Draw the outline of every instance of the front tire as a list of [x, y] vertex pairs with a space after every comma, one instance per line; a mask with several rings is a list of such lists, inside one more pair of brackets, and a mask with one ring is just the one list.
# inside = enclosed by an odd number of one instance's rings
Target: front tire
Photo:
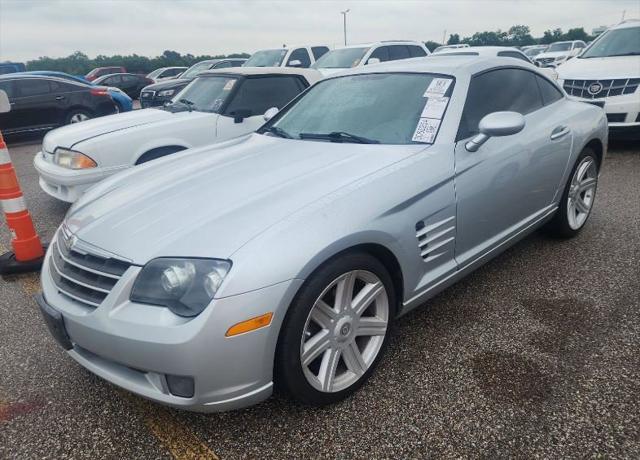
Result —
[[571, 238], [576, 236], [584, 227], [589, 217], [594, 204], [599, 174], [599, 163], [598, 158], [593, 150], [587, 147], [580, 154], [573, 168], [568, 182], [563, 193], [558, 210], [552, 219], [544, 228], [552, 236], [562, 238]]
[[314, 272], [303, 285], [293, 302], [282, 325], [276, 354], [275, 377], [277, 389], [296, 400], [309, 405], [320, 406], [335, 403], [351, 395], [364, 384], [376, 367], [387, 346], [396, 311], [396, 298], [393, 284], [389, 273], [380, 261], [366, 253], [349, 253], [331, 260]]

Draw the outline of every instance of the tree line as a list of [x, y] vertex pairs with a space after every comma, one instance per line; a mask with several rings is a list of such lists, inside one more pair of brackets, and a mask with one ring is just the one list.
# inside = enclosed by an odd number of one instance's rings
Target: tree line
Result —
[[[110, 66], [124, 66], [129, 72], [146, 74], [159, 67], [183, 66], [188, 67], [201, 60], [230, 57], [248, 58], [250, 55], [246, 53], [237, 53], [226, 55], [201, 55], [197, 56], [190, 54], [183, 55], [176, 51], [166, 50], [160, 56], [152, 57], [141, 56], [136, 54], [107, 56], [99, 55], [94, 58], [90, 58], [79, 50], [69, 56], [58, 58], [43, 57], [26, 62], [27, 70], [51, 70], [60, 71], [76, 75], [86, 75], [92, 68]], [[589, 41], [594, 38], [585, 32], [584, 28], [576, 28], [570, 29], [565, 33], [559, 28], [545, 31], [542, 37], [535, 38], [531, 35], [530, 28], [524, 25], [514, 25], [506, 31], [501, 30], [478, 32], [469, 37], [460, 38], [459, 34], [451, 34], [446, 44], [456, 44], [465, 43], [471, 46], [522, 46], [538, 44], [548, 44], [556, 41], [571, 40], [578, 40]], [[428, 40], [425, 45], [432, 51], [443, 44]]]
[[[472, 36], [461, 38], [459, 34], [450, 34], [446, 44], [467, 44], [471, 46], [523, 46], [539, 44], [549, 44], [558, 41], [581, 40], [588, 42], [595, 38], [587, 33], [582, 27], [570, 29], [565, 33], [559, 28], [545, 31], [542, 37], [535, 38], [531, 35], [530, 28], [525, 25], [514, 25], [506, 31], [499, 30], [493, 31], [476, 32]], [[432, 41], [427, 41], [426, 46], [432, 51], [443, 44]]]

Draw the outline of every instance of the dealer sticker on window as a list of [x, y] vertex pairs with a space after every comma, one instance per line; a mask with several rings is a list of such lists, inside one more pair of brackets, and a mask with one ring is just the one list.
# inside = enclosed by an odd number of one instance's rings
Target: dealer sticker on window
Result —
[[423, 96], [424, 97], [439, 97], [444, 95], [447, 91], [453, 79], [447, 78], [434, 78], [431, 82], [429, 86]]
[[230, 91], [233, 87], [235, 83], [235, 80], [231, 80], [227, 81], [223, 88], [223, 91]]
[[436, 119], [428, 118], [420, 118], [415, 131], [412, 138], [414, 142], [428, 143], [432, 144], [434, 141], [440, 124], [440, 120]]
[[425, 118], [442, 119], [448, 103], [449, 99], [448, 97], [439, 97], [433, 96], [428, 98], [424, 108], [421, 114], [421, 118]]

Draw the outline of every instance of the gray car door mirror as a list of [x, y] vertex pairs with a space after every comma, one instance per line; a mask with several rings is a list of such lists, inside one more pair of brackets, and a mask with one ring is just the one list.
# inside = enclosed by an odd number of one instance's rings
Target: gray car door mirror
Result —
[[11, 107], [11, 105], [8, 97], [5, 91], [1, 90], [0, 91], [0, 113], [5, 113], [10, 111]]
[[268, 121], [274, 117], [279, 111], [280, 110], [276, 107], [271, 107], [264, 113], [263, 117], [265, 121]]
[[251, 110], [247, 109], [236, 109], [232, 114], [234, 118], [234, 123], [238, 124], [243, 122], [244, 119], [251, 116], [252, 115]]
[[474, 137], [464, 145], [469, 152], [474, 152], [491, 137], [497, 137], [513, 135], [523, 130], [525, 126], [525, 120], [523, 115], [517, 112], [505, 111], [500, 112], [494, 112], [487, 115], [482, 118], [479, 123], [479, 134]]

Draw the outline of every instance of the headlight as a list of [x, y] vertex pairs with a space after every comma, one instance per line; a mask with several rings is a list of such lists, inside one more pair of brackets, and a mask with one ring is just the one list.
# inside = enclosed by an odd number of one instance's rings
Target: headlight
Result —
[[76, 170], [93, 168], [97, 167], [97, 163], [93, 159], [86, 155], [79, 152], [63, 148], [57, 148], [54, 153], [54, 163], [62, 167]]
[[175, 93], [175, 89], [167, 89], [169, 90], [164, 90], [159, 92], [158, 95], [160, 97], [167, 97], [171, 96]]
[[229, 270], [231, 266], [230, 261], [214, 259], [194, 259], [158, 258], [148, 263], [142, 270], [135, 281], [130, 297], [131, 301], [168, 307], [175, 314], [188, 317], [197, 316], [211, 302]]

